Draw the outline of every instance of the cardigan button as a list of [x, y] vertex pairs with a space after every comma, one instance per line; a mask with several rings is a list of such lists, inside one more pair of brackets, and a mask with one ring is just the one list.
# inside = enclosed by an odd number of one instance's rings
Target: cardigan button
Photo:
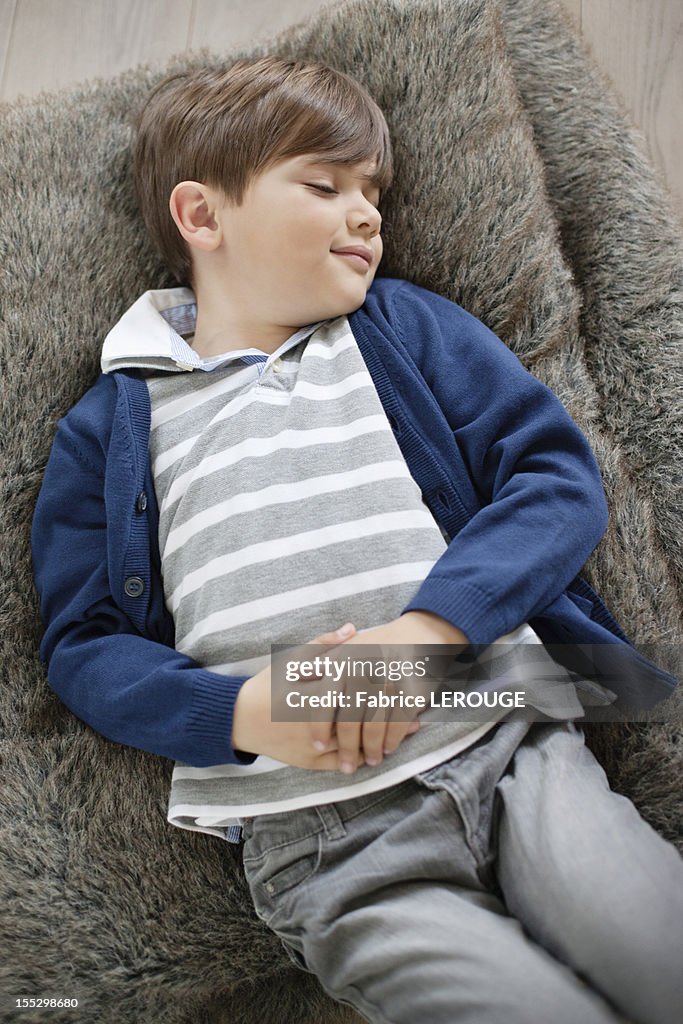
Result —
[[127, 596], [133, 598], [140, 597], [144, 591], [144, 582], [139, 576], [131, 576], [124, 581], [124, 591]]
[[136, 511], [140, 514], [144, 513], [147, 508], [148, 501], [146, 493], [143, 490], [138, 496], [136, 502]]

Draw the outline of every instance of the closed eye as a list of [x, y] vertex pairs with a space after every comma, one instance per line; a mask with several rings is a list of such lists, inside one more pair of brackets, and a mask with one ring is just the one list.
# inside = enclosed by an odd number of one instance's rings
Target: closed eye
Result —
[[[307, 186], [326, 194], [337, 195], [340, 193], [329, 186], [311, 183]], [[381, 193], [378, 193], [377, 202], [373, 202], [370, 198], [368, 201], [378, 210], [381, 197]]]

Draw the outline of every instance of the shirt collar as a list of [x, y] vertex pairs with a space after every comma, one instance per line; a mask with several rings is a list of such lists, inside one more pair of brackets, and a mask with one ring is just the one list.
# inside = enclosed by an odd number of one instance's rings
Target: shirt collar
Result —
[[104, 373], [127, 367], [148, 368], [179, 372], [197, 369], [208, 371], [232, 361], [269, 364], [315, 331], [325, 320], [298, 329], [271, 354], [254, 347], [234, 350], [203, 360], [183, 337], [194, 332], [197, 311], [195, 294], [188, 287], [146, 291], [129, 309], [105, 338], [102, 351], [101, 366]]

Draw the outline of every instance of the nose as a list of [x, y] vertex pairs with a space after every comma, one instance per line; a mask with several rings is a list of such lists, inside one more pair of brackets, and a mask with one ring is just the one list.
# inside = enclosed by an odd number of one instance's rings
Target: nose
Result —
[[355, 230], [370, 229], [370, 238], [380, 233], [382, 218], [378, 209], [360, 193], [357, 201], [353, 202], [350, 208], [348, 216], [349, 227]]

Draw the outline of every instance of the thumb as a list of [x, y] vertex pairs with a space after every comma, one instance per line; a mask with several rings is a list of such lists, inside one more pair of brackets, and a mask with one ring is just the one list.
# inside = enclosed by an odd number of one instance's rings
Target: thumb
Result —
[[296, 658], [302, 658], [304, 651], [309, 658], [312, 652], [305, 650], [310, 645], [320, 645], [323, 649], [336, 647], [349, 639], [357, 632], [355, 626], [351, 623], [347, 623], [336, 630], [327, 632], [309, 641], [305, 644], [298, 644], [288, 649], [285, 656], [289, 659]]
[[336, 630], [328, 632], [316, 638], [312, 643], [319, 643], [327, 645], [337, 645], [341, 641], [347, 640], [356, 633], [356, 628], [352, 623], [348, 622]]

